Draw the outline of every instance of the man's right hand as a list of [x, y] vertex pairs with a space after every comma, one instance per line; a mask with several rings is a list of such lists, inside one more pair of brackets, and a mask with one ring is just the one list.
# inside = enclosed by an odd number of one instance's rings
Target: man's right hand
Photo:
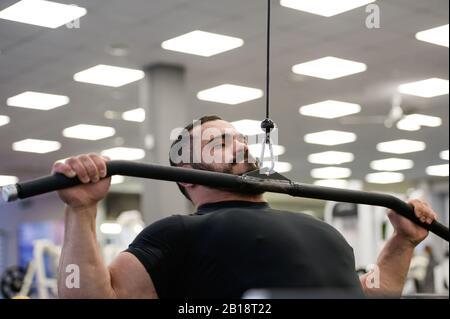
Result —
[[65, 163], [57, 162], [54, 163], [52, 173], [60, 173], [70, 178], [77, 176], [83, 184], [78, 186], [61, 190], [58, 193], [61, 199], [70, 207], [74, 210], [82, 210], [94, 207], [101, 200], [106, 196], [110, 186], [111, 178], [104, 178], [107, 174], [106, 162], [110, 159], [94, 154], [90, 154], [88, 155], [81, 155], [68, 158]]

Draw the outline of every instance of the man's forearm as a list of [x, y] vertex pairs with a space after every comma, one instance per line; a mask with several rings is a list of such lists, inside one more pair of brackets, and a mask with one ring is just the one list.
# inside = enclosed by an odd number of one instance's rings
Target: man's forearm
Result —
[[[110, 274], [103, 261], [97, 241], [96, 236], [95, 223], [96, 207], [87, 208], [82, 211], [79, 210], [75, 211], [67, 206], [65, 214], [65, 233], [64, 242], [61, 255], [58, 279], [58, 290], [60, 298], [114, 298], [115, 294], [112, 288]], [[68, 285], [66, 281], [70, 280], [69, 275], [65, 269], [72, 269], [68, 265], [75, 265], [79, 270], [79, 287], [73, 287], [73, 285]]]
[[406, 280], [415, 246], [413, 243], [402, 237], [395, 234], [386, 244], [378, 257], [377, 263], [379, 274], [379, 286], [370, 285], [367, 281], [371, 279], [371, 273], [361, 276], [361, 281], [364, 292], [369, 296], [400, 297]]

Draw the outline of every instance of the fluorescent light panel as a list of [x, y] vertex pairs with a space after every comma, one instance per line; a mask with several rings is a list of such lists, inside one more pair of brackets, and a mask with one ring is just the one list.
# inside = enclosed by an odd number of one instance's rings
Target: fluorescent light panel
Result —
[[425, 80], [408, 83], [403, 84], [399, 86], [398, 91], [401, 93], [416, 96], [427, 98], [430, 98], [438, 96], [445, 95], [449, 93], [449, 81], [444, 79], [436, 78], [431, 78]]
[[127, 121], [138, 122], [144, 122], [146, 117], [146, 114], [144, 109], [142, 108], [137, 108], [124, 112], [122, 115], [122, 119]]
[[313, 178], [320, 179], [343, 179], [347, 178], [351, 176], [351, 170], [347, 168], [338, 167], [334, 167], [330, 166], [332, 167], [317, 168], [311, 170], [311, 175]]
[[10, 118], [8, 116], [0, 115], [0, 126], [3, 126], [8, 124], [9, 122], [10, 124]]
[[61, 148], [61, 144], [56, 141], [43, 140], [35, 139], [26, 139], [13, 143], [12, 146], [13, 150], [16, 151], [35, 153], [41, 154], [53, 152], [58, 150]]
[[414, 167], [414, 163], [413, 161], [408, 159], [392, 158], [387, 158], [389, 159], [376, 160], [371, 162], [370, 165], [371, 168], [378, 171], [397, 171], [410, 169]]
[[250, 136], [262, 134], [263, 132], [261, 128], [261, 121], [247, 119], [243, 119], [245, 120], [241, 120], [232, 122], [230, 123], [235, 127], [238, 132], [244, 135]]
[[243, 39], [218, 34], [196, 30], [163, 42], [162, 44], [162, 48], [168, 50], [201, 56], [208, 57], [234, 49], [241, 47], [244, 43]]
[[335, 79], [366, 71], [368, 67], [363, 63], [343, 59], [330, 56], [292, 66], [292, 72], [296, 74], [303, 75], [329, 80]]
[[361, 111], [361, 106], [357, 104], [350, 103], [332, 100], [329, 100], [321, 102], [303, 106], [299, 108], [299, 112], [301, 115], [322, 118], [328, 119], [332, 119], [358, 113]]
[[110, 158], [112, 160], [139, 160], [144, 158], [146, 154], [145, 155], [145, 150], [137, 148], [119, 147], [115, 147], [117, 148], [113, 148], [102, 151], [101, 154], [102, 156], [106, 156]]
[[389, 184], [398, 183], [404, 181], [404, 176], [402, 173], [388, 172], [381, 172], [377, 173], [373, 173], [366, 175], [366, 180], [368, 183], [379, 184]]
[[446, 151], [442, 151], [440, 154], [440, 158], [444, 160], [449, 160], [449, 150], [444, 150]]
[[68, 138], [88, 140], [98, 140], [110, 137], [115, 135], [115, 129], [111, 127], [94, 125], [82, 124], [70, 127], [63, 130], [63, 136]]
[[399, 139], [401, 140], [396, 140], [379, 143], [376, 147], [378, 151], [388, 153], [399, 154], [403, 154], [417, 152], [422, 151], [426, 149], [426, 145], [424, 142], [404, 139]]
[[337, 145], [349, 143], [356, 141], [357, 137], [355, 133], [332, 130], [328, 130], [320, 132], [311, 133], [304, 136], [304, 140], [306, 143], [324, 145], [332, 146]]
[[416, 35], [416, 39], [422, 41], [442, 46], [447, 47], [449, 47], [449, 24], [445, 25], [426, 30], [417, 33]]
[[74, 80], [78, 82], [107, 86], [112, 87], [119, 87], [142, 79], [145, 75], [143, 71], [134, 69], [120, 67], [100, 64], [99, 65], [89, 68], [83, 71], [79, 72], [74, 75]]
[[376, 1], [374, 0], [281, 0], [280, 3], [282, 6], [297, 10], [314, 14], [326, 17], [329, 17], [343, 13], [368, 4]]
[[401, 130], [411, 131], [415, 131], [420, 130], [422, 126], [429, 127], [436, 127], [441, 126], [442, 122], [441, 118], [433, 116], [426, 115], [420, 114], [412, 114], [406, 116], [397, 123], [397, 128]]
[[328, 152], [323, 152], [319, 153], [311, 154], [307, 157], [309, 162], [314, 164], [333, 165], [340, 165], [346, 163], [352, 162], [354, 159], [354, 155], [351, 153], [346, 152], [330, 151], [326, 151]]
[[18, 178], [16, 176], [0, 175], [0, 187], [8, 185], [15, 184], [18, 182]]
[[8, 7], [0, 12], [0, 19], [4, 19], [17, 22], [52, 28], [57, 28], [74, 20], [78, 19], [87, 13], [86, 9], [84, 8], [73, 5], [68, 5], [49, 1], [37, 0], [22, 0]]
[[[252, 144], [247, 146], [250, 154], [253, 158], [260, 158], [262, 149], [262, 145], [260, 144]], [[285, 153], [285, 147], [281, 145], [272, 145], [273, 149], [273, 155], [275, 156], [279, 156]], [[267, 144], [264, 150], [264, 158], [266, 158], [270, 157], [270, 151], [268, 146]]]
[[279, 173], [284, 173], [288, 172], [292, 170], [292, 164], [288, 162], [283, 162], [275, 161], [274, 170]]
[[448, 177], [449, 175], [449, 164], [443, 164], [439, 165], [436, 165], [430, 166], [426, 168], [426, 173], [431, 176], [435, 176]]
[[70, 100], [67, 96], [36, 92], [31, 91], [27, 91], [12, 97], [8, 98], [6, 102], [8, 106], [26, 108], [40, 110], [51, 110], [58, 107], [68, 104]]
[[197, 97], [199, 100], [220, 103], [231, 105], [235, 105], [261, 98], [264, 94], [262, 90], [254, 88], [247, 87], [229, 84], [224, 84], [219, 86], [208, 89], [198, 92]]

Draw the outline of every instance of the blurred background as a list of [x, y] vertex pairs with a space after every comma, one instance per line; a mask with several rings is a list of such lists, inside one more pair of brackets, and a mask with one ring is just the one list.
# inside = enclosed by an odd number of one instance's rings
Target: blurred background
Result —
[[[243, 133], [251, 136], [261, 133], [259, 126], [265, 114], [266, 38], [267, 2], [260, 0], [129, 0], [77, 0], [52, 2], [37, 0], [1, 0], [0, 8], [0, 186], [49, 174], [54, 162], [78, 154], [94, 152], [121, 159], [168, 164], [168, 151], [174, 129], [184, 126], [203, 115], [216, 114], [233, 123]], [[271, 117], [277, 125], [276, 138], [277, 171], [293, 180], [304, 183], [390, 193], [402, 198], [421, 197], [431, 202], [443, 224], [449, 225], [448, 164], [449, 133], [448, 34], [449, 4], [448, 0], [345, 0], [272, 0], [271, 77]], [[19, 293], [45, 298], [55, 297], [54, 272], [63, 236], [64, 207], [55, 192], [12, 204], [0, 203], [0, 270], [3, 295], [9, 297]], [[114, 178], [110, 193], [102, 204], [98, 218], [98, 235], [107, 261], [124, 248], [143, 227], [166, 216], [189, 213], [193, 209], [172, 183], [118, 177]], [[373, 262], [390, 231], [383, 209], [359, 205], [353, 206], [268, 194], [266, 198], [273, 207], [311, 214], [336, 226], [353, 245], [357, 256], [356, 269], [363, 271]], [[432, 235], [418, 247], [405, 293], [448, 293], [448, 245]], [[252, 148], [255, 155], [259, 154], [257, 145]]]

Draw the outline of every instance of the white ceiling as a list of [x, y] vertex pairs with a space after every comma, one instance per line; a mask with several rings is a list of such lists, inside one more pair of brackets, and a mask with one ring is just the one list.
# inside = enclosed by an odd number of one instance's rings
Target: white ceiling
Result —
[[[11, 123], [0, 128], [0, 175], [16, 175], [24, 179], [47, 173], [53, 161], [74, 154], [100, 150], [114, 146], [120, 136], [126, 146], [141, 146], [143, 142], [136, 139], [141, 124], [107, 119], [103, 116], [106, 110], [124, 111], [138, 106], [138, 84], [132, 84], [116, 89], [73, 82], [74, 73], [100, 63], [139, 68], [156, 63], [174, 63], [186, 67], [190, 114], [193, 118], [206, 114], [218, 114], [231, 121], [245, 118], [262, 119], [264, 115], [264, 99], [233, 106], [202, 102], [195, 98], [197, 91], [227, 82], [264, 89], [265, 73], [265, 37], [266, 1], [258, 0], [129, 0], [60, 0], [61, 3], [75, 3], [89, 10], [78, 29], [59, 28], [55, 30], [0, 20], [0, 114], [11, 116]], [[370, 171], [370, 160], [392, 157], [376, 151], [376, 143], [399, 138], [417, 139], [427, 142], [427, 151], [401, 156], [415, 161], [415, 168], [404, 172], [409, 182], [426, 178], [425, 166], [444, 163], [439, 157], [440, 152], [449, 146], [448, 124], [449, 104], [448, 95], [431, 99], [404, 97], [404, 109], [442, 117], [443, 125], [437, 128], [424, 128], [416, 133], [384, 128], [383, 124], [343, 125], [338, 121], [301, 117], [298, 112], [299, 106], [327, 99], [341, 100], [362, 104], [362, 115], [386, 115], [389, 111], [392, 96], [398, 84], [433, 77], [448, 79], [448, 48], [417, 41], [414, 36], [416, 32], [448, 23], [449, 0], [377, 0], [381, 10], [381, 29], [369, 29], [365, 27], [366, 12], [361, 8], [330, 18], [326, 18], [281, 7], [276, 0], [273, 7], [271, 113], [280, 130], [279, 141], [288, 150], [279, 160], [292, 162], [294, 169], [287, 176], [306, 183], [312, 182], [309, 171], [320, 166], [307, 163], [307, 154], [329, 150], [349, 151], [355, 153], [355, 162], [344, 166], [353, 169], [352, 178], [361, 179]], [[196, 29], [234, 36], [245, 39], [244, 47], [208, 58], [162, 50], [160, 45], [163, 41]], [[290, 71], [291, 65], [330, 55], [366, 63], [369, 68], [366, 72], [331, 81], [295, 76]], [[68, 105], [48, 112], [7, 107], [6, 98], [28, 90], [68, 95], [72, 102]], [[84, 123], [115, 126], [117, 132], [116, 137], [95, 142], [67, 139], [60, 134], [63, 129], [79, 123]], [[304, 134], [327, 129], [340, 129], [354, 132], [359, 136], [357, 142], [332, 148], [302, 143]], [[60, 151], [43, 155], [15, 152], [10, 148], [12, 143], [27, 138], [60, 140], [64, 144]], [[108, 48], [116, 43], [129, 47], [128, 57], [115, 57], [108, 53]], [[0, 1], [0, 10], [17, 1]]]

